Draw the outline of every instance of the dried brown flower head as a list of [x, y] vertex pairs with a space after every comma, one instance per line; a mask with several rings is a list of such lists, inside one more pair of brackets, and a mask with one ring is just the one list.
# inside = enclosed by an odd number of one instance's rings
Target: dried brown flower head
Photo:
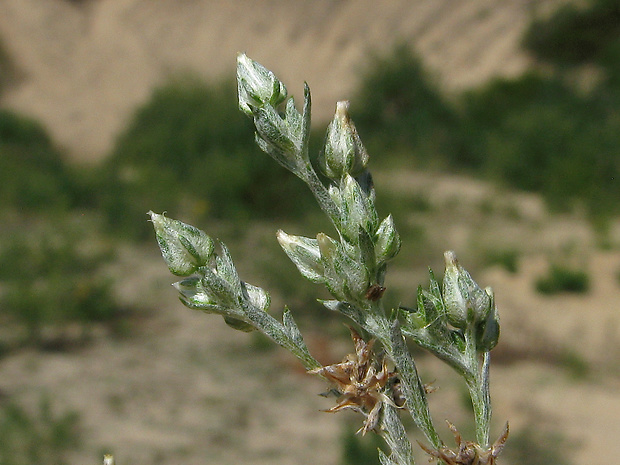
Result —
[[444, 446], [436, 450], [428, 448], [418, 441], [420, 447], [432, 457], [440, 459], [448, 465], [494, 465], [498, 456], [502, 451], [508, 436], [509, 428], [507, 423], [501, 436], [488, 448], [482, 448], [479, 444], [469, 441], [464, 441], [457, 429], [452, 423], [447, 422], [450, 429], [453, 432], [458, 449], [456, 452]]
[[350, 329], [355, 348], [355, 353], [347, 355], [341, 363], [326, 366], [309, 371], [309, 373], [321, 375], [335, 384], [340, 396], [337, 404], [326, 412], [337, 412], [344, 409], [351, 409], [363, 413], [366, 417], [363, 427], [358, 431], [363, 434], [377, 427], [382, 404], [387, 398], [384, 393], [388, 380], [395, 375], [389, 372], [386, 361], [378, 362], [372, 350], [374, 339], [367, 342], [351, 327]]

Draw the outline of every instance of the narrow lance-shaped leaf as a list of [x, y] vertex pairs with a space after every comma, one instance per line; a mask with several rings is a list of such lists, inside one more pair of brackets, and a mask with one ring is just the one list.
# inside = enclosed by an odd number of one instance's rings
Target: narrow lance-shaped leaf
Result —
[[289, 159], [294, 160], [297, 153], [297, 146], [295, 142], [296, 135], [291, 133], [289, 127], [276, 110], [276, 109], [270, 106], [263, 106], [255, 110], [254, 117], [254, 121], [257, 132], [261, 138], [284, 154], [287, 154]]
[[377, 258], [378, 263], [386, 262], [396, 256], [400, 250], [401, 246], [401, 241], [400, 236], [395, 227], [392, 215], [388, 215], [381, 223], [376, 233], [375, 253]]
[[498, 343], [500, 334], [500, 330], [499, 315], [495, 304], [493, 291], [489, 288], [485, 289], [491, 300], [489, 311], [484, 319], [478, 322], [476, 328], [476, 348], [478, 352], [487, 352], [492, 350]]
[[319, 233], [317, 236], [317, 242], [321, 256], [321, 262], [324, 271], [323, 275], [325, 279], [325, 283], [331, 294], [339, 300], [347, 300], [345, 293], [345, 282], [341, 266], [340, 257], [340, 248], [338, 243], [324, 233]]
[[321, 260], [321, 254], [317, 239], [308, 238], [300, 236], [289, 235], [280, 229], [277, 233], [277, 239], [280, 245], [290, 259], [297, 267], [303, 276], [313, 282], [320, 283], [324, 282], [324, 269]]
[[283, 325], [292, 341], [298, 346], [305, 346], [302, 335], [289, 309], [286, 307], [283, 316]]
[[415, 423], [422, 431], [430, 442], [436, 447], [440, 447], [441, 441], [434, 428], [429, 409], [424, 387], [421, 382], [416, 367], [407, 347], [400, 329], [399, 320], [395, 320], [392, 326], [391, 333], [391, 355], [398, 370], [406, 403]]
[[406, 434], [403, 424], [398, 415], [396, 407], [384, 402], [382, 409], [382, 435], [391, 450], [391, 454], [389, 457], [383, 456], [386, 464], [409, 465], [414, 465], [414, 459], [411, 444]]
[[231, 288], [234, 294], [239, 295], [242, 293], [241, 282], [229, 251], [225, 244], [221, 243], [220, 242], [221, 254], [216, 257], [217, 273]]
[[363, 191], [361, 187], [355, 179], [349, 175], [345, 175], [340, 186], [341, 202], [340, 202], [343, 216], [341, 233], [349, 242], [356, 243], [358, 234], [358, 228], [363, 228], [370, 234], [374, 235], [378, 225], [378, 216], [372, 199]]
[[380, 449], [378, 449], [379, 459], [380, 464], [383, 465], [400, 465], [399, 463], [393, 460], [389, 457]]

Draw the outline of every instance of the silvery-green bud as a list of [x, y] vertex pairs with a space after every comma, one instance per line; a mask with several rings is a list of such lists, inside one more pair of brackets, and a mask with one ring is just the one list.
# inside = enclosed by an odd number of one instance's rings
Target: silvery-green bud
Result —
[[323, 266], [323, 280], [331, 293], [340, 300], [362, 299], [368, 289], [370, 284], [370, 277], [368, 269], [358, 258], [352, 258], [347, 251], [348, 247], [352, 251], [356, 251], [354, 246], [347, 247], [346, 243], [339, 243], [323, 233], [317, 234], [317, 241], [321, 256], [321, 263]]
[[366, 195], [356, 180], [348, 174], [345, 174], [341, 184], [341, 206], [343, 218], [343, 228], [342, 232], [350, 242], [356, 242], [358, 237], [360, 227], [370, 234], [373, 234], [378, 222], [378, 216], [372, 198]]
[[375, 255], [378, 263], [387, 261], [396, 256], [400, 249], [401, 245], [401, 240], [399, 234], [395, 228], [392, 216], [388, 215], [382, 222], [379, 227], [376, 234]]
[[324, 282], [323, 276], [324, 270], [321, 261], [321, 252], [319, 248], [318, 240], [299, 236], [289, 235], [280, 229], [277, 233], [277, 239], [284, 251], [297, 267], [302, 275], [311, 281], [316, 282]]
[[[231, 315], [235, 313], [227, 305], [222, 302], [221, 296], [211, 293], [209, 289], [209, 285], [203, 280], [197, 277], [190, 277], [174, 284], [174, 287], [180, 292], [179, 296], [184, 305], [192, 309], [201, 310], [207, 313], [212, 313], [221, 314], [224, 318], [225, 322], [232, 328], [246, 332], [254, 330], [254, 326], [240, 318]], [[248, 289], [248, 294], [252, 294], [249, 299], [254, 299], [259, 305], [265, 296], [258, 296], [256, 292], [267, 294], [261, 289], [257, 288], [252, 290]], [[270, 303], [266, 302], [267, 308]]]
[[267, 103], [275, 107], [284, 101], [287, 95], [287, 91], [283, 83], [280, 82], [273, 73], [258, 63], [241, 53], [237, 58], [237, 76], [239, 103], [239, 109], [248, 115], [252, 116], [255, 109], [261, 107]]
[[212, 257], [214, 246], [212, 239], [202, 231], [192, 226], [150, 211], [149, 214], [154, 227], [158, 243], [163, 257], [172, 273], [179, 276], [188, 276], [195, 272], [198, 268], [207, 264]]
[[500, 332], [499, 315], [495, 303], [493, 289], [486, 287], [485, 292], [490, 296], [491, 303], [486, 317], [477, 323], [476, 332], [476, 347], [479, 352], [491, 351], [498, 343]]
[[189, 277], [173, 284], [179, 293], [179, 298], [187, 307], [198, 310], [202, 310], [208, 313], [219, 313], [218, 306], [212, 296], [208, 294], [207, 290], [203, 287], [201, 279], [199, 277], [193, 276], [194, 277]]
[[349, 101], [339, 101], [337, 105], [334, 118], [330, 124], [327, 131], [324, 149], [320, 158], [320, 165], [325, 174], [331, 179], [336, 180], [341, 179], [345, 174], [349, 174], [354, 177], [360, 174], [366, 167], [369, 158], [366, 150], [348, 113], [349, 105]]
[[246, 282], [242, 282], [243, 294], [245, 299], [253, 306], [266, 312], [268, 311], [271, 302], [269, 293], [263, 289]]
[[478, 286], [467, 271], [459, 264], [453, 251], [448, 251], [444, 253], [446, 269], [443, 284], [443, 294], [449, 323], [458, 328], [464, 329], [470, 321], [478, 322], [487, 317], [491, 304], [491, 298], [485, 291]]
[[333, 262], [337, 258], [338, 254], [338, 243], [331, 238], [327, 235], [323, 233], [317, 233], [317, 243], [320, 252], [321, 260], [329, 262]]
[[250, 332], [256, 329], [253, 325], [241, 319], [228, 316], [224, 316], [224, 320], [227, 325], [233, 329], [245, 332]]

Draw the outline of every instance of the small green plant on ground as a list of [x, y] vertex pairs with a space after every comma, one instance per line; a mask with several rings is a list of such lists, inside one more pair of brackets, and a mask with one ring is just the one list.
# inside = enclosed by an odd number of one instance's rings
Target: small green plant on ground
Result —
[[514, 249], [497, 249], [487, 251], [485, 259], [487, 265], [490, 266], [496, 265], [500, 266], [511, 274], [517, 273], [519, 263], [519, 252]]
[[[4, 349], [10, 349], [26, 344], [41, 348], [58, 349], [82, 343], [88, 335], [89, 326], [94, 323], [111, 323], [117, 320], [121, 314], [121, 309], [113, 297], [111, 280], [102, 273], [102, 269], [112, 256], [109, 246], [85, 242], [76, 221], [69, 227], [43, 222], [38, 223], [11, 225], [3, 233], [0, 248], [0, 282], [2, 289], [0, 296], [0, 318], [9, 333], [3, 335]], [[68, 338], [64, 331], [73, 323], [81, 330]]]
[[[310, 353], [290, 310], [285, 308], [281, 322], [269, 314], [270, 296], [265, 290], [242, 280], [238, 274], [227, 247], [193, 226], [149, 211], [163, 257], [170, 271], [183, 279], [175, 284], [182, 302], [189, 308], [223, 316], [226, 323], [236, 330], [261, 332], [297, 357], [308, 371], [325, 379], [336, 397], [336, 403], [328, 412], [352, 409], [364, 417], [358, 432], [379, 434], [385, 443], [385, 449], [378, 450], [381, 465], [413, 465], [415, 453], [400, 415], [408, 413], [425, 438], [419, 445], [427, 454], [450, 465], [495, 464], [508, 436], [508, 424], [495, 441], [491, 440], [491, 402], [489, 386], [490, 353], [499, 339], [499, 320], [492, 290], [481, 288], [458, 262], [453, 251], [445, 252], [446, 271], [441, 286], [431, 271], [429, 289], [419, 287], [417, 297], [411, 308], [385, 309], [383, 298], [388, 262], [399, 253], [401, 241], [391, 214], [381, 220], [375, 206], [375, 192], [371, 174], [367, 169], [368, 154], [348, 113], [348, 102], [338, 102], [334, 118], [327, 129], [324, 147], [318, 162], [323, 178], [319, 177], [309, 157], [308, 143], [310, 132], [310, 91], [306, 84], [302, 113], [297, 110], [285, 87], [271, 71], [241, 53], [237, 62], [239, 109], [254, 121], [257, 145], [282, 166], [305, 182], [336, 231], [335, 238], [321, 232], [314, 237], [294, 236], [278, 230], [277, 241], [302, 275], [312, 282], [325, 285], [332, 298], [320, 301], [327, 309], [347, 317], [351, 323], [352, 352], [339, 363], [323, 367]], [[430, 389], [421, 379], [406, 341], [412, 341], [452, 367], [463, 379], [473, 407], [475, 439], [465, 441], [454, 425], [448, 424], [458, 445], [453, 450], [440, 438], [429, 409], [427, 394]]]
[[557, 264], [551, 264], [548, 271], [547, 275], [538, 278], [536, 282], [536, 288], [539, 293], [550, 295], [564, 292], [575, 293], [584, 293], [589, 290], [590, 282], [589, 275], [585, 271], [569, 267], [565, 265]]
[[59, 414], [53, 411], [52, 405], [47, 397], [42, 397], [38, 409], [34, 414], [30, 413], [23, 407], [11, 401], [0, 407], [0, 465], [26, 465], [39, 464], [62, 465], [66, 463], [66, 455], [70, 448], [75, 448], [79, 442], [79, 417], [77, 413], [70, 411]]
[[553, 431], [541, 431], [531, 426], [523, 429], [511, 439], [510, 447], [506, 449], [506, 455], [514, 464], [541, 465], [570, 465], [573, 463], [567, 455], [571, 452], [571, 445], [568, 440], [557, 433]]

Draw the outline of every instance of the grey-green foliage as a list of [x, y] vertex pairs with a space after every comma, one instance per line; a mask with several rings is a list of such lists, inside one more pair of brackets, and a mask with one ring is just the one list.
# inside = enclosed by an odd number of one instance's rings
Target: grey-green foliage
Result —
[[[205, 233], [181, 222], [150, 212], [162, 254], [172, 273], [185, 278], [176, 285], [182, 302], [190, 308], [221, 315], [231, 327], [246, 331], [259, 330], [298, 357], [307, 369], [324, 376], [339, 385], [342, 406], [359, 411], [367, 417], [362, 432], [373, 429], [382, 436], [389, 450], [378, 455], [382, 464], [410, 465], [414, 463], [413, 451], [400, 416], [399, 404], [407, 410], [437, 456], [450, 453], [464, 461], [468, 453], [477, 455], [480, 465], [493, 463], [501, 450], [507, 432], [493, 445], [489, 445], [491, 410], [488, 379], [489, 353], [498, 342], [499, 320], [491, 290], [481, 288], [459, 264], [453, 252], [445, 252], [446, 274], [441, 287], [431, 274], [430, 289], [419, 289], [417, 305], [413, 308], [385, 309], [382, 298], [388, 263], [400, 250], [401, 241], [391, 214], [383, 218], [376, 211], [374, 184], [367, 168], [368, 154], [348, 114], [348, 102], [339, 102], [318, 162], [326, 183], [321, 180], [308, 156], [308, 140], [310, 128], [310, 91], [306, 84], [302, 112], [297, 110], [292, 98], [287, 99], [287, 89], [271, 71], [242, 54], [238, 56], [237, 77], [240, 109], [255, 121], [256, 141], [260, 148], [306, 183], [336, 230], [334, 238], [322, 232], [313, 237], [294, 236], [278, 230], [277, 240], [304, 277], [315, 283], [325, 285], [333, 298], [322, 302], [327, 309], [341, 313], [381, 345], [387, 360], [395, 368], [393, 373], [370, 365], [372, 343], [363, 346], [354, 336], [357, 356], [337, 365], [323, 368], [310, 354], [289, 309], [285, 310], [282, 322], [269, 315], [270, 300], [267, 291], [243, 281], [238, 275], [228, 250], [222, 243], [217, 248]], [[462, 375], [471, 395], [475, 418], [476, 442], [463, 443], [457, 452], [448, 451], [437, 432], [430, 414], [426, 391], [407, 346], [406, 338], [413, 341], [437, 356]], [[358, 378], [363, 367], [364, 379]]]

